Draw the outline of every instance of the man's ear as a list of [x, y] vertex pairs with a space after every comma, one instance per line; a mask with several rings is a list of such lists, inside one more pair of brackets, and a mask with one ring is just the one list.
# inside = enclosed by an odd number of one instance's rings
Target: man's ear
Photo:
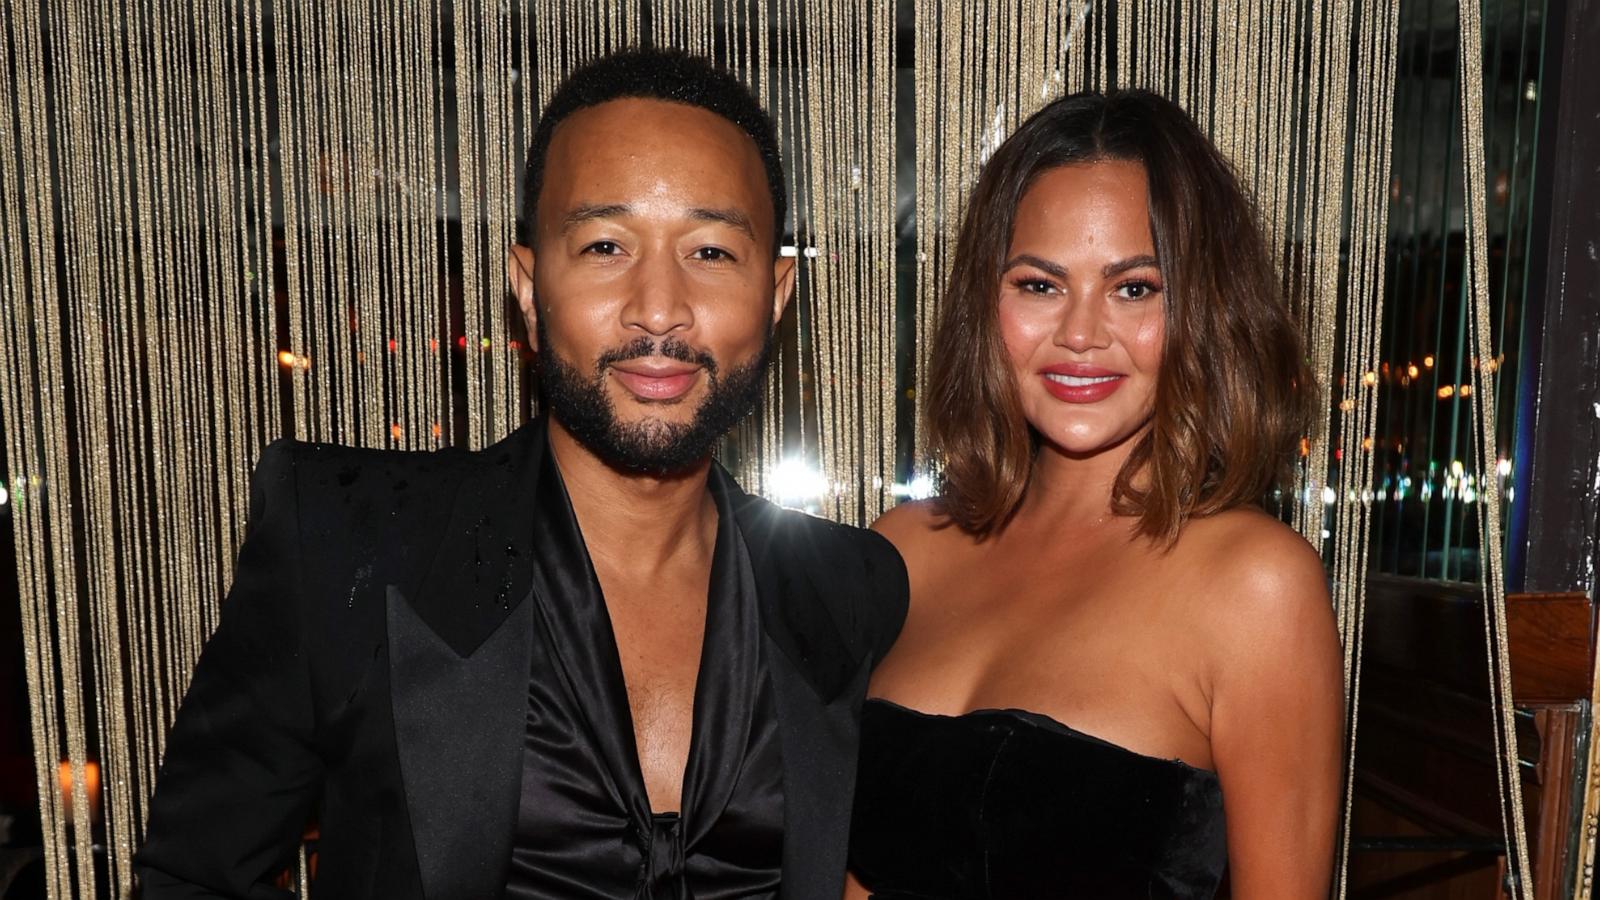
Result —
[[782, 317], [794, 294], [796, 283], [796, 257], [779, 255], [774, 264], [774, 289], [772, 321], [775, 327]]
[[507, 254], [507, 268], [510, 285], [526, 324], [530, 349], [538, 350], [537, 312], [533, 276], [535, 257], [532, 248], [521, 244], [511, 244]]

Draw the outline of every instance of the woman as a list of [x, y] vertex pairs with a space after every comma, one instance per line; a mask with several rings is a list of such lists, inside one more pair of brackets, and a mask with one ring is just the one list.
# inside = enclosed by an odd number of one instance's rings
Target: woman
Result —
[[1181, 109], [1149, 92], [1067, 96], [1030, 118], [987, 162], [964, 221], [930, 369], [926, 413], [930, 443], [944, 465], [945, 493], [935, 501], [898, 506], [875, 525], [902, 551], [911, 574], [911, 612], [897, 645], [875, 673], [865, 715], [851, 854], [855, 897], [1211, 898], [1226, 868], [1235, 900], [1321, 899], [1327, 892], [1337, 814], [1343, 716], [1340, 651], [1319, 554], [1257, 504], [1293, 459], [1315, 396], [1289, 309], [1250, 203], [1228, 164]]

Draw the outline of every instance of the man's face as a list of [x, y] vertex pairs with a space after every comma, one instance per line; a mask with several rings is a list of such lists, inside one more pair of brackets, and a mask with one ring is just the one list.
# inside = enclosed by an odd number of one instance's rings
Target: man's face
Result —
[[762, 160], [753, 141], [737, 125], [698, 107], [648, 99], [622, 99], [575, 111], [556, 128], [548, 152], [534, 223], [535, 247], [512, 247], [510, 277], [539, 354], [541, 384], [553, 418], [601, 458], [625, 470], [665, 475], [688, 467], [710, 455], [714, 441], [748, 412], [760, 392], [772, 330], [793, 290], [793, 259], [773, 259], [775, 222]]

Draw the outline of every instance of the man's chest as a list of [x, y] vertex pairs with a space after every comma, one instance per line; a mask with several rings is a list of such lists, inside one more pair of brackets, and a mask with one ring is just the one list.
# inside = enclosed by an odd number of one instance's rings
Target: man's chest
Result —
[[681, 805], [682, 787], [694, 730], [694, 703], [704, 641], [707, 603], [703, 585], [698, 595], [675, 592], [619, 592], [620, 596], [607, 595], [607, 605], [624, 681], [639, 764], [652, 810], [658, 812], [677, 811]]

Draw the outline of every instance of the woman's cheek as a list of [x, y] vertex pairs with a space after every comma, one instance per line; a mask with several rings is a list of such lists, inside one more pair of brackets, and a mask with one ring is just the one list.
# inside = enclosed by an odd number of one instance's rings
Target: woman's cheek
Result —
[[1164, 346], [1165, 316], [1162, 307], [1153, 305], [1140, 319], [1134, 336], [1133, 345], [1136, 355], [1136, 365], [1144, 371], [1154, 374], [1159, 368]]
[[1021, 304], [1009, 301], [1003, 294], [997, 308], [1000, 333], [1013, 367], [1020, 372], [1027, 367], [1042, 337], [1049, 334], [1049, 322], [1041, 321], [1038, 315], [1029, 316]]

